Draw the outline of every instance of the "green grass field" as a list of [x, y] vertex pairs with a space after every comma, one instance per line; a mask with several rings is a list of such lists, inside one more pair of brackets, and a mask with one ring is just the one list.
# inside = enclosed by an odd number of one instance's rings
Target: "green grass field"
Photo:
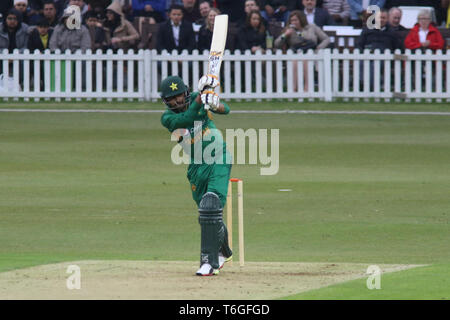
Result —
[[382, 275], [380, 289], [367, 290], [366, 279], [362, 279], [350, 281], [340, 284], [287, 297], [284, 299], [303, 299], [308, 300], [323, 299], [321, 300], [329, 299], [333, 300], [340, 299], [365, 300], [392, 300], [396, 299], [407, 300], [425, 299], [440, 300], [450, 300], [450, 289], [450, 264], [438, 264], [436, 265], [416, 268], [409, 270]]
[[[298, 299], [450, 299], [450, 116], [370, 115], [232, 114], [214, 117], [219, 128], [272, 128], [280, 130], [280, 170], [276, 176], [260, 176], [260, 165], [234, 165], [231, 175], [245, 180], [246, 261], [301, 262], [349, 262], [373, 264], [425, 264], [429, 266], [383, 275], [382, 290], [368, 290], [363, 279], [287, 297]], [[155, 260], [193, 261], [198, 259], [199, 238], [198, 215], [186, 178], [186, 167], [172, 165], [170, 154], [173, 145], [168, 132], [159, 124], [160, 114], [90, 113], [24, 113], [0, 112], [0, 272], [54, 262], [92, 259]], [[332, 104], [273, 103], [261, 108], [328, 110], [373, 110], [409, 111], [450, 111], [448, 107], [440, 105], [412, 104], [406, 105], [340, 103]], [[79, 104], [64, 103], [61, 108], [92, 108], [143, 109], [145, 104], [128, 102], [104, 104], [86, 103]], [[45, 108], [45, 104], [1, 103], [0, 108]], [[232, 109], [257, 109], [258, 104], [234, 103]], [[162, 109], [161, 105], [150, 104], [149, 109]], [[46, 108], [58, 108], [58, 104], [49, 103]], [[279, 189], [292, 189], [281, 193]]]

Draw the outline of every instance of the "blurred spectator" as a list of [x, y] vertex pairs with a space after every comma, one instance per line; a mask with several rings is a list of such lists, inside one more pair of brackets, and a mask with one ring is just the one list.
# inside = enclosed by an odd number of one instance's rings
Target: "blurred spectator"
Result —
[[392, 31], [405, 31], [408, 29], [403, 26], [400, 23], [402, 16], [402, 10], [396, 7], [391, 7], [393, 8], [389, 9], [389, 18], [388, 25]]
[[75, 28], [70, 30], [67, 26], [68, 17], [72, 15], [72, 10], [65, 10], [58, 24], [54, 29], [50, 42], [49, 46], [50, 50], [54, 51], [58, 49], [64, 52], [68, 49], [68, 50], [75, 51], [79, 49], [83, 51], [91, 48], [91, 41], [89, 32], [87, 28], [82, 24], [80, 29]]
[[37, 24], [38, 21], [42, 20], [42, 17], [46, 19], [50, 27], [53, 28], [58, 24], [57, 13], [56, 6], [52, 0], [45, 0], [43, 4], [43, 9], [42, 14], [38, 16], [35, 23], [32, 24]]
[[187, 22], [191, 23], [195, 23], [197, 21], [202, 18], [200, 13], [199, 8], [197, 1], [198, 0], [183, 0], [184, 14], [183, 19]]
[[14, 0], [14, 8], [22, 14], [22, 24], [30, 25], [29, 24], [29, 17], [28, 13], [30, 12], [30, 8], [28, 6], [28, 0]]
[[260, 10], [259, 1], [257, 0], [245, 0], [244, 3], [244, 12], [245, 14], [240, 21], [236, 21], [235, 23], [239, 28], [244, 25], [245, 25], [248, 15], [253, 11], [260, 11], [261, 14], [263, 18], [263, 22], [266, 28], [268, 28], [268, 22], [264, 17], [264, 12]]
[[79, 6], [81, 15], [83, 17], [84, 15], [88, 10], [89, 9], [87, 4], [83, 1], [85, 0], [70, 0], [68, 4], [68, 6], [73, 5]]
[[134, 16], [151, 17], [157, 22], [161, 22], [165, 20], [165, 16], [166, 0], [132, 0], [132, 8]]
[[123, 15], [127, 20], [132, 21], [133, 21], [134, 16], [133, 18], [132, 0], [110, 0], [110, 2], [108, 5], [112, 3], [114, 1], [118, 2], [121, 8]]
[[382, 9], [379, 13], [380, 29], [364, 27], [357, 41], [357, 46], [360, 50], [369, 49], [373, 50], [378, 48], [382, 53], [386, 49], [393, 51], [402, 47], [398, 40], [396, 34], [392, 31], [388, 25], [388, 20], [389, 18], [387, 9]]
[[285, 22], [287, 20], [289, 12], [288, 13], [287, 6], [287, 0], [262, 0], [262, 2], [261, 6], [263, 10], [261, 12], [264, 19], [268, 21], [272, 20], [281, 21]]
[[266, 28], [263, 22], [263, 18], [260, 12], [256, 10], [251, 12], [247, 17], [246, 23], [241, 29], [237, 36], [237, 43], [236, 48], [242, 51], [249, 50], [253, 53], [259, 50], [264, 52], [266, 48]]
[[392, 7], [389, 11], [388, 26], [391, 31], [395, 33], [400, 49], [404, 50], [404, 41], [408, 32], [408, 29], [401, 25], [400, 23], [402, 16], [402, 10], [396, 7]]
[[355, 27], [356, 28], [362, 28], [366, 18], [366, 11], [367, 7], [371, 5], [375, 5], [379, 7], [379, 8], [383, 8], [385, 1], [386, 0], [347, 0], [349, 5], [350, 5], [351, 11], [350, 16], [350, 20], [349, 24]]
[[[244, 6], [244, 10], [247, 16], [251, 11], [257, 10], [258, 11], [262, 10], [261, 9], [257, 0], [245, 0]], [[262, 16], [264, 17], [263, 13]]]
[[295, 10], [290, 13], [288, 20], [288, 25], [283, 30], [280, 36], [275, 40], [274, 44], [275, 48], [286, 49], [291, 49], [295, 50], [300, 49], [322, 49], [327, 47], [330, 43], [330, 39], [324, 31], [315, 24], [309, 24], [305, 14], [299, 10]]
[[37, 22], [36, 26], [30, 34], [28, 41], [28, 49], [32, 52], [38, 50], [42, 52], [47, 49], [49, 49], [50, 38], [51, 38], [53, 31], [50, 27], [48, 20], [41, 16]]
[[225, 14], [229, 15], [229, 22], [233, 23], [245, 20], [246, 16], [244, 9], [244, 6], [245, 0], [215, 0], [217, 5], [217, 6], [222, 13]]
[[84, 0], [52, 0], [55, 4], [57, 11], [57, 15], [58, 17], [63, 15], [67, 7], [71, 6], [69, 5], [74, 5], [79, 7], [82, 20], [82, 22], [84, 22], [83, 18], [86, 12], [88, 11], [89, 7], [85, 2]]
[[27, 47], [28, 41], [28, 27], [22, 23], [22, 15], [17, 9], [12, 8], [8, 12], [0, 28], [0, 50], [7, 49], [11, 52], [15, 49], [19, 49], [22, 53]]
[[200, 19], [195, 22], [197, 24], [202, 26], [206, 24], [206, 22], [209, 12], [211, 9], [211, 3], [207, 0], [201, 0], [199, 3], [199, 10], [201, 17]]
[[[296, 50], [321, 49], [325, 48], [329, 45], [330, 41], [329, 37], [319, 27], [314, 24], [309, 24], [305, 14], [299, 10], [294, 10], [289, 15], [287, 27], [283, 29], [281, 35], [275, 40], [274, 45], [275, 48], [284, 50], [289, 49]], [[303, 90], [307, 91], [309, 87], [307, 68], [307, 61], [303, 61], [303, 68], [304, 71], [303, 76], [304, 86]], [[293, 64], [294, 80], [294, 91], [298, 91], [298, 66], [295, 60]]]
[[244, 16], [241, 18], [243, 19], [236, 23], [238, 23], [238, 25], [245, 25], [246, 21], [247, 18], [251, 11], [260, 11], [261, 14], [263, 18], [263, 22], [267, 29], [268, 23], [264, 15], [264, 12], [260, 10], [259, 2], [256, 0], [245, 0], [244, 4], [244, 8], [245, 16]]
[[443, 49], [445, 44], [444, 40], [440, 32], [432, 21], [431, 18], [431, 12], [428, 10], [421, 10], [418, 15], [418, 23], [411, 29], [404, 42], [405, 48], [410, 49], [433, 49], [431, 50]]
[[319, 27], [321, 28], [325, 25], [333, 25], [334, 21], [330, 14], [324, 9], [316, 7], [318, 1], [314, 0], [303, 0], [302, 3], [304, 7], [304, 14], [306, 15], [308, 22], [308, 24], [314, 24]]
[[219, 15], [220, 11], [216, 8], [211, 8], [206, 18], [205, 23], [200, 29], [199, 31], [198, 38], [198, 43], [197, 45], [199, 52], [203, 52], [205, 50], [209, 50], [211, 45], [214, 26], [215, 16]]
[[157, 39], [157, 49], [160, 53], [164, 49], [170, 52], [173, 50], [177, 50], [180, 52], [185, 49], [192, 51], [197, 47], [194, 32], [191, 23], [183, 21], [183, 7], [179, 5], [172, 5], [169, 10], [169, 20], [160, 24]]
[[91, 48], [93, 52], [97, 51], [99, 49], [103, 51], [111, 47], [111, 41], [109, 31], [107, 28], [104, 28], [98, 19], [97, 13], [93, 11], [88, 11], [85, 15], [84, 20], [85, 18], [86, 26], [89, 30], [91, 41]]
[[49, 23], [50, 27], [54, 28], [58, 23], [57, 9], [55, 4], [50, 0], [50, 1], [45, 2], [43, 6], [43, 15], [47, 20]]
[[336, 24], [343, 25], [348, 25], [348, 23], [350, 16], [350, 7], [347, 1], [348, 0], [324, 0], [323, 4], [323, 8], [326, 9], [333, 19]]
[[113, 1], [111, 5], [107, 7], [106, 14], [106, 20], [104, 26], [109, 29], [110, 36], [111, 40], [111, 44], [113, 49], [122, 49], [125, 51], [132, 49], [137, 46], [137, 43], [140, 37], [138, 33], [131, 23], [125, 17], [122, 11], [122, 7], [118, 1]]

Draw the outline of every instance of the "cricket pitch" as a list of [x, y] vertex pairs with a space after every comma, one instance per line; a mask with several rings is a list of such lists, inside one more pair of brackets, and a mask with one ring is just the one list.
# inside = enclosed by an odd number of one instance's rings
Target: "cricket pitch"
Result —
[[[126, 299], [178, 300], [224, 299], [231, 300], [254, 299], [274, 299], [355, 279], [369, 277], [366, 273], [368, 264], [342, 263], [289, 263], [267, 262], [248, 262], [241, 268], [236, 260], [231, 267], [227, 263], [218, 276], [206, 277], [194, 276], [198, 266], [197, 262], [181, 261], [115, 261], [77, 261], [43, 265], [0, 273], [0, 300], [7, 299]], [[80, 269], [81, 288], [68, 290], [67, 281], [71, 274], [66, 271], [69, 265], [77, 265]], [[416, 267], [416, 265], [387, 265], [379, 264], [383, 273], [398, 271]]]

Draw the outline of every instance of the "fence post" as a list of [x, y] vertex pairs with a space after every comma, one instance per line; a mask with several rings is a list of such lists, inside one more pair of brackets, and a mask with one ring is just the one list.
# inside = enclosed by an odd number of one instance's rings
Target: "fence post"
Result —
[[151, 51], [147, 48], [144, 52], [144, 97], [145, 101], [151, 101], [152, 83], [152, 79], [151, 74], [152, 76], [151, 67]]
[[324, 63], [323, 74], [322, 76], [324, 80], [324, 91], [325, 101], [330, 102], [331, 102], [333, 98], [332, 77], [332, 67], [331, 54], [331, 50], [327, 48], [328, 49], [324, 49], [323, 54], [323, 59]]

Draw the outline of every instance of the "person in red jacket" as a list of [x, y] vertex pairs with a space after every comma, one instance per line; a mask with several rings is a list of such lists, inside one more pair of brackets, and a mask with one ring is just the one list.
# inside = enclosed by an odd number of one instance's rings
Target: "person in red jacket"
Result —
[[431, 21], [431, 14], [429, 10], [421, 10], [418, 15], [418, 23], [411, 29], [404, 42], [406, 49], [430, 49], [434, 50], [443, 49], [445, 43], [443, 38], [440, 32]]

